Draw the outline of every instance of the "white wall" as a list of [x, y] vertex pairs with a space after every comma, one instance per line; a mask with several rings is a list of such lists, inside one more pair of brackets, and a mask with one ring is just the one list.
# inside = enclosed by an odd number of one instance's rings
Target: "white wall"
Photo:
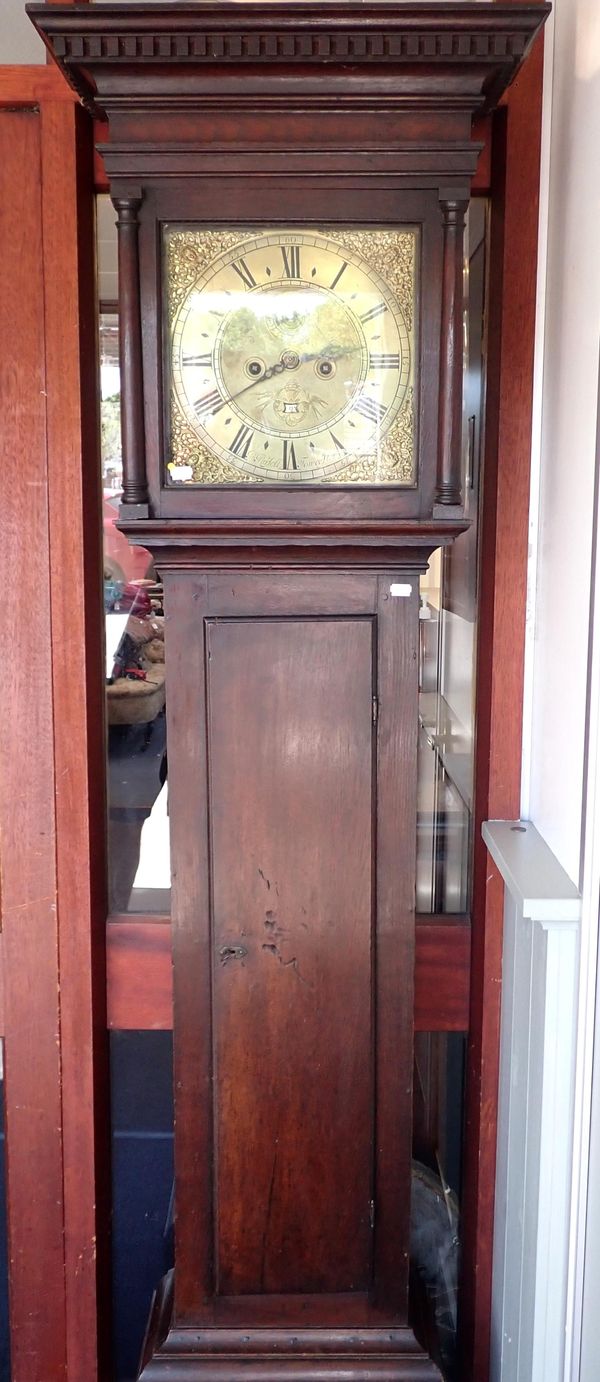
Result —
[[27, 0], [0, 0], [0, 65], [45, 63], [46, 59], [46, 48], [26, 14], [24, 7]]
[[551, 127], [546, 129], [550, 176], [547, 191], [547, 257], [545, 281], [545, 333], [538, 345], [542, 366], [539, 517], [535, 612], [532, 696], [526, 711], [526, 730], [531, 736], [530, 778], [524, 782], [524, 811], [536, 824], [574, 883], [582, 883], [581, 824], [583, 803], [590, 587], [592, 551], [600, 321], [600, 0], [555, 0], [553, 72], [547, 73], [552, 94]]
[[[585, 1231], [580, 1233], [580, 1247], [576, 1287], [577, 1323], [581, 1314], [581, 1338], [575, 1338], [573, 1379], [578, 1378], [578, 1382], [597, 1382], [600, 1366], [600, 1188], [600, 1061], [598, 1053], [600, 1038], [597, 1030], [596, 1034], [591, 1115], [591, 1133], [588, 1164], [582, 1167], [584, 1178], [581, 1211], [578, 1217]], [[597, 989], [596, 1011], [600, 1011], [600, 974]]]
[[[599, 1291], [600, 1286], [600, 1110], [600, 1049], [594, 1050], [600, 880], [600, 583], [594, 567], [597, 541], [596, 448], [599, 415], [600, 290], [600, 0], [556, 0], [547, 43], [540, 234], [540, 262], [532, 487], [532, 512], [522, 797], [522, 815], [531, 819], [582, 894], [581, 942], [578, 984], [578, 1020], [573, 1129], [563, 1131], [571, 1154], [570, 1188], [571, 1202], [564, 1382], [598, 1382], [600, 1371]], [[594, 1137], [590, 1148], [593, 1063], [596, 1067]]]

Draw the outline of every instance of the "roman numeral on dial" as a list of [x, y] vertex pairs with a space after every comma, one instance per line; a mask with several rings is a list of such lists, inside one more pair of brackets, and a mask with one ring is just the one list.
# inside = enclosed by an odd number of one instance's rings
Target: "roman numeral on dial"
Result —
[[283, 440], [283, 451], [282, 466], [284, 470], [290, 469], [297, 470], [298, 466], [295, 453], [294, 444], [286, 439]]
[[199, 417], [217, 414], [225, 405], [225, 401], [222, 397], [217, 389], [216, 389], [194, 402], [194, 409]]
[[379, 424], [383, 419], [387, 411], [386, 407], [380, 403], [362, 394], [355, 406], [355, 410], [365, 418], [371, 422]]
[[248, 267], [244, 259], [241, 257], [238, 261], [233, 263], [232, 266], [244, 284], [247, 289], [256, 287], [256, 281], [252, 273]]
[[348, 266], [347, 261], [344, 261], [330, 285], [330, 290], [334, 290], [339, 282], [343, 274]]
[[378, 369], [389, 368], [399, 370], [400, 366], [400, 355], [397, 353], [370, 353], [369, 360], [369, 367], [372, 369]]
[[382, 302], [374, 306], [361, 316], [360, 320], [364, 323], [368, 322], [387, 311], [388, 309], [385, 303]]
[[203, 354], [184, 354], [182, 358], [182, 362], [184, 366], [204, 367], [211, 367], [212, 363], [212, 352], [208, 352]]
[[230, 447], [231, 452], [244, 458], [248, 456], [248, 451], [254, 436], [253, 429], [243, 424], [239, 429]]
[[296, 245], [286, 246], [281, 245], [281, 249], [283, 261], [284, 274], [289, 279], [300, 279], [300, 247]]

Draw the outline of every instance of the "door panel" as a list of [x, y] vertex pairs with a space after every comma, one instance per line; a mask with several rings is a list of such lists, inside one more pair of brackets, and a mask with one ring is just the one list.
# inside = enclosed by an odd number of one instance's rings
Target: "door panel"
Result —
[[165, 570], [166, 649], [171, 668], [168, 701], [170, 824], [179, 852], [173, 879], [174, 1010], [175, 1014], [177, 1322], [277, 1324], [294, 1298], [307, 1326], [362, 1321], [405, 1323], [410, 1175], [414, 935], [417, 645], [417, 584], [401, 586], [408, 599], [391, 597], [392, 576], [277, 572], [265, 578], [246, 572], [218, 573]]
[[209, 756], [213, 917], [217, 1259], [220, 1291], [227, 1293], [347, 1291], [367, 1288], [370, 1271], [373, 1127], [371, 960], [372, 909], [373, 645], [371, 620], [303, 620], [217, 622], [208, 625]]

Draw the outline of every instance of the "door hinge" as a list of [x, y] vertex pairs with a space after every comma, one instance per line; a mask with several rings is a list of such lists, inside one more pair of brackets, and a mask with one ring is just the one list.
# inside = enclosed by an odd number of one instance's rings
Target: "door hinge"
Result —
[[378, 714], [379, 704], [377, 696], [373, 696], [372, 701], [372, 721], [375, 726], [378, 720]]
[[370, 1227], [373, 1231], [375, 1224], [375, 1204], [374, 1200], [370, 1200], [369, 1205], [369, 1215]]

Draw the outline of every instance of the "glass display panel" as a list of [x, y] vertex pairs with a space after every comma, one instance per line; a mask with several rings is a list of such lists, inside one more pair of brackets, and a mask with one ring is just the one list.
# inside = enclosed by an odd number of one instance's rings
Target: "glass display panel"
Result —
[[446, 549], [433, 553], [427, 574], [421, 579], [420, 666], [417, 850], [417, 912], [460, 913], [469, 911], [471, 890], [472, 810], [475, 730], [475, 673], [477, 630], [477, 596], [481, 451], [485, 369], [484, 315], [487, 203], [475, 199], [468, 209], [465, 240], [464, 279], [463, 490], [466, 516], [471, 526]]
[[122, 478], [118, 317], [114, 298], [117, 292], [117, 248], [114, 210], [108, 197], [98, 197], [98, 245], [100, 320], [101, 453], [102, 464], [106, 683], [109, 911], [164, 914], [170, 911], [170, 857], [167, 801], [166, 694], [162, 589], [147, 548], [132, 544], [118, 528]]
[[150, 553], [142, 546], [132, 544], [117, 528], [121, 490], [120, 417], [117, 320], [111, 313], [100, 315], [102, 400], [101, 405], [104, 554], [104, 591], [106, 659], [109, 906], [111, 911], [168, 912], [170, 877], [166, 776], [167, 772], [165, 706], [166, 699], [162, 587], [155, 574]]
[[167, 315], [168, 400], [166, 478], [170, 484], [309, 483], [414, 485], [416, 477], [416, 426], [415, 422], [418, 232], [415, 228], [360, 229], [210, 230], [172, 225], [164, 229], [164, 266]]
[[[466, 514], [472, 526], [447, 549], [433, 553], [426, 575], [421, 579], [418, 762], [417, 857], [416, 912], [448, 917], [469, 912], [471, 901], [472, 861], [472, 811], [475, 723], [475, 683], [477, 620], [477, 573], [481, 446], [485, 367], [484, 308], [486, 238], [486, 203], [474, 200], [469, 209], [465, 247], [464, 378], [463, 423], [463, 480]], [[411, 1230], [411, 1315], [416, 1332], [424, 1338], [445, 1382], [460, 1382], [461, 1372], [457, 1342], [459, 1291], [466, 1039], [462, 1033], [441, 1031], [415, 1032], [413, 1098], [413, 1160]]]
[[461, 1033], [416, 1033], [413, 1096], [413, 1153], [411, 1211], [411, 1318], [419, 1336], [425, 1338], [445, 1382], [460, 1382], [457, 1330], [460, 1262], [460, 1201], [461, 1183], [463, 1095], [466, 1043]]

